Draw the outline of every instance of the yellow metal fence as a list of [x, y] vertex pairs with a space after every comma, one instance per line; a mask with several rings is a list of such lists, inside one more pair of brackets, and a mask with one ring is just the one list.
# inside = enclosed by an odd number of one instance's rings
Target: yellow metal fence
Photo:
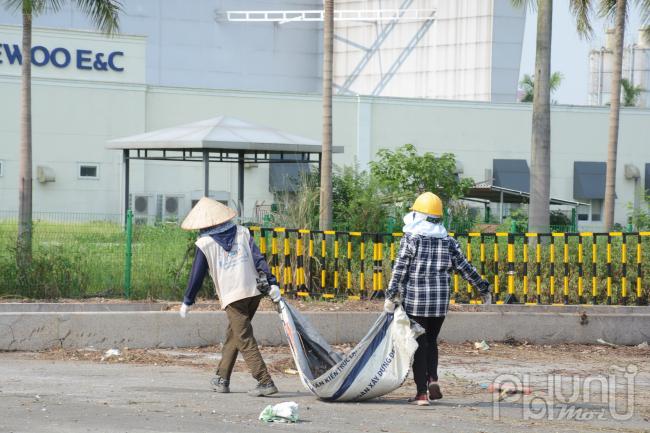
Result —
[[[450, 233], [460, 244], [467, 258], [492, 285], [495, 299], [498, 303], [589, 304], [647, 304], [647, 288], [650, 283], [646, 271], [650, 261], [650, 232], [626, 233], [621, 232], [599, 233]], [[262, 252], [267, 258], [273, 274], [279, 279], [283, 294], [294, 297], [362, 299], [381, 296], [390, 280], [391, 271], [399, 246], [402, 233], [378, 233], [315, 231], [299, 229], [250, 227]], [[453, 303], [477, 303], [478, 293], [457, 274], [452, 273]]]

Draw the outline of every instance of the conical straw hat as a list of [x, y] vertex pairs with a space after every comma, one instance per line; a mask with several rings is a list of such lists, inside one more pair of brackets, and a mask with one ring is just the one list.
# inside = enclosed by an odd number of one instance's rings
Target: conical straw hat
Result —
[[182, 228], [186, 230], [196, 230], [214, 226], [228, 221], [237, 216], [237, 212], [219, 202], [203, 196], [189, 213], [181, 225]]

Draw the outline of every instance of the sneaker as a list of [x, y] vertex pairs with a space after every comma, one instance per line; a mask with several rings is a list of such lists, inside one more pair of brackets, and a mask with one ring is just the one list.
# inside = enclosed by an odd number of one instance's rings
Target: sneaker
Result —
[[220, 393], [228, 393], [230, 392], [229, 385], [229, 380], [227, 380], [223, 378], [218, 375], [216, 375], [211, 381], [212, 386], [214, 391]]
[[431, 381], [428, 385], [428, 390], [429, 400], [434, 401], [432, 400], [437, 400], [442, 399], [443, 396], [439, 385], [437, 382]]
[[256, 387], [247, 393], [251, 396], [258, 397], [267, 396], [275, 394], [279, 391], [272, 381], [266, 384], [258, 383]]
[[420, 393], [422, 394], [417, 394], [414, 398], [410, 398], [408, 399], [408, 403], [413, 404], [420, 406], [429, 406], [430, 404], [428, 397], [426, 393]]

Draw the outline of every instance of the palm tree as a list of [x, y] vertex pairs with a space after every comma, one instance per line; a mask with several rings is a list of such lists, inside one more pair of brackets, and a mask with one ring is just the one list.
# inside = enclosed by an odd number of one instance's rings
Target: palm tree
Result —
[[623, 93], [623, 105], [627, 107], [632, 107], [637, 105], [638, 98], [645, 89], [640, 85], [633, 85], [627, 78], [621, 78], [621, 86]]
[[321, 179], [320, 192], [320, 210], [319, 225], [321, 230], [327, 230], [331, 228], [332, 224], [332, 84], [333, 62], [333, 22], [334, 0], [324, 0], [323, 61], [323, 111], [322, 152], [320, 172]]
[[[31, 66], [32, 18], [48, 11], [56, 12], [61, 9], [64, 0], [2, 0], [7, 7], [21, 13], [23, 21], [22, 48], [21, 91], [21, 129], [20, 152], [19, 181], [19, 222], [17, 242], [17, 262], [21, 270], [31, 262], [32, 242], [32, 131], [31, 98]], [[98, 29], [108, 34], [112, 34], [118, 30], [118, 15], [121, 10], [121, 4], [115, 0], [70, 0], [91, 19]]]
[[[551, 56], [552, 16], [553, 0], [510, 0], [514, 7], [530, 6], [538, 8], [535, 72], [535, 78], [536, 84], [533, 89], [533, 106], [530, 183], [529, 230], [533, 232], [547, 232], [550, 224], [550, 211], [549, 207], [550, 197], [550, 112], [551, 77], [550, 67]], [[587, 34], [592, 31], [589, 19], [590, 6], [591, 0], [569, 0], [568, 5], [571, 12], [576, 19], [578, 30], [581, 34]]]
[[[534, 80], [534, 75], [525, 74], [520, 82], [521, 89], [524, 91], [524, 95], [521, 97], [520, 102], [533, 102], [534, 88], [535, 83]], [[564, 77], [561, 72], [556, 71], [551, 74], [550, 81], [550, 91], [552, 95], [559, 88]]]
[[606, 231], [610, 231], [613, 227], [614, 221], [615, 192], [617, 155], [619, 124], [621, 83], [625, 21], [627, 13], [627, 0], [614, 0], [610, 1], [604, 0], [601, 5], [601, 14], [611, 13], [607, 10], [608, 7], [615, 8], [615, 28], [613, 58], [611, 89], [608, 144], [605, 187], [604, 210], [604, 222]]
[[[629, 5], [627, 0], [600, 0], [600, 16], [614, 18], [614, 43], [611, 88], [608, 144], [604, 207], [604, 218], [605, 230], [609, 231], [613, 228], [615, 213], [615, 197], [616, 175], [617, 155], [619, 127], [620, 104], [622, 81], [623, 50], [625, 26]], [[635, 0], [641, 12], [645, 23], [650, 22], [650, 0]], [[646, 36], [650, 35], [650, 27], [645, 30]]]
[[529, 231], [534, 232], [547, 232], [550, 224], [550, 212], [549, 208], [550, 194], [550, 77], [552, 22], [553, 0], [510, 0], [515, 7], [522, 7], [527, 5], [538, 8], [535, 70], [536, 84], [533, 88], [533, 102], [531, 153], [529, 222]]
[[538, 6], [535, 75], [537, 84], [534, 88], [533, 99], [532, 130], [529, 216], [529, 231], [536, 232], [547, 232], [550, 224], [550, 211], [549, 206], [550, 196], [550, 74], [553, 0], [538, 0]]

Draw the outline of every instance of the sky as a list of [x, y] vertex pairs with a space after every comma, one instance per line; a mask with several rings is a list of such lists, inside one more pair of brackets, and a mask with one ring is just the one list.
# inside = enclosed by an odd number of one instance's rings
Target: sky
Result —
[[[551, 72], [560, 71], [564, 78], [558, 91], [551, 96], [560, 104], [586, 105], [588, 101], [589, 71], [589, 50], [598, 49], [604, 45], [607, 20], [593, 19], [594, 34], [591, 40], [584, 40], [577, 33], [575, 29], [575, 20], [569, 11], [568, 7], [563, 7], [566, 0], [554, 2], [552, 40]], [[526, 19], [521, 62], [520, 74], [533, 74], [535, 62], [536, 24], [537, 15], [535, 11], [528, 10]], [[641, 22], [638, 11], [633, 7], [630, 12], [625, 38], [625, 44], [637, 42], [637, 32]]]

